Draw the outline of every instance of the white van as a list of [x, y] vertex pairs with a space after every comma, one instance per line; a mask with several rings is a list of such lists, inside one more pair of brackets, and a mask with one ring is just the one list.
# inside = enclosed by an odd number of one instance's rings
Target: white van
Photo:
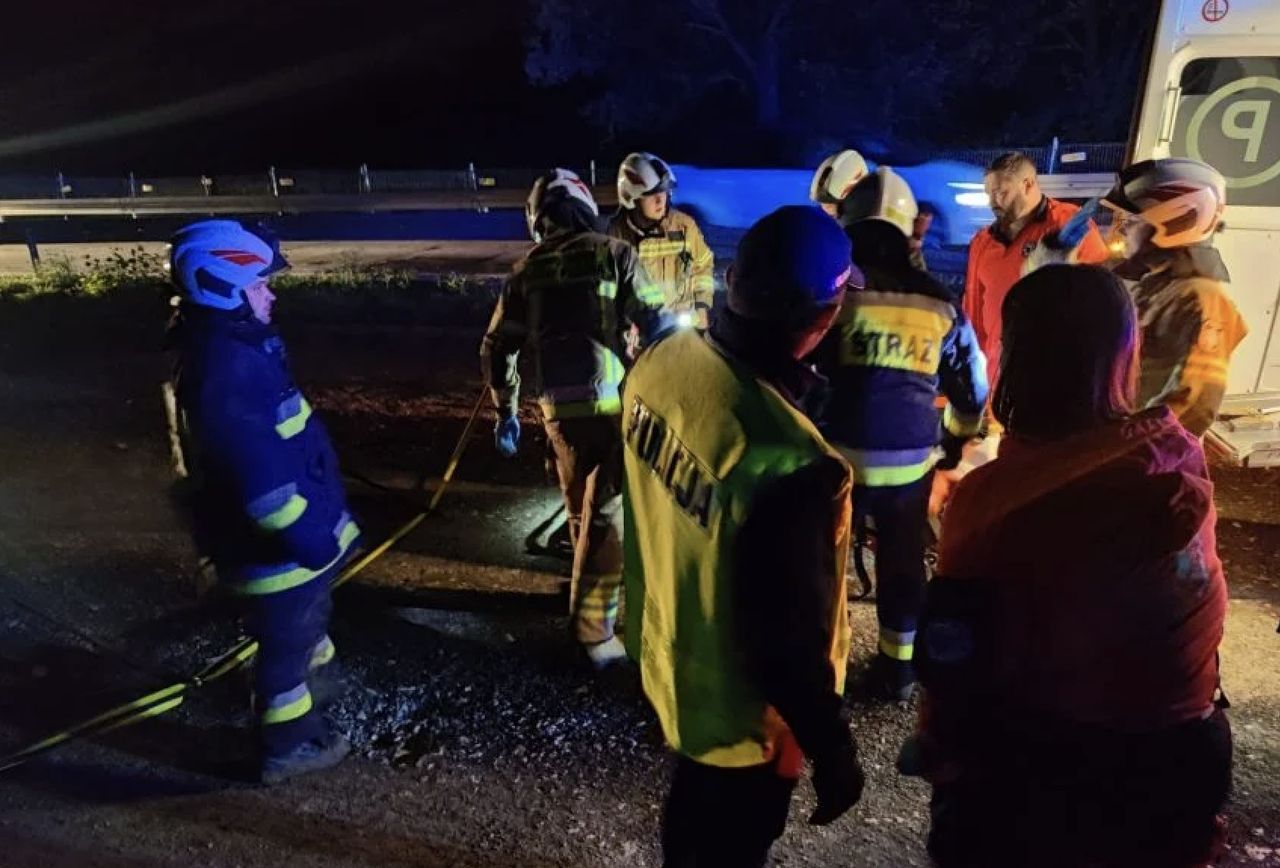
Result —
[[1154, 39], [1146, 82], [1141, 91], [1132, 146], [1132, 160], [1185, 155], [1213, 164], [1226, 178], [1228, 189], [1225, 229], [1215, 240], [1231, 273], [1231, 293], [1250, 331], [1233, 355], [1223, 419], [1212, 430], [1233, 449], [1235, 459], [1251, 466], [1280, 465], [1280, 225], [1280, 0], [1164, 0]]

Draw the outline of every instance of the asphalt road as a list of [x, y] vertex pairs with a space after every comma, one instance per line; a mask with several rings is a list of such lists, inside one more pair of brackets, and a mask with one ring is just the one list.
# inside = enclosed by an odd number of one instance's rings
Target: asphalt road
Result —
[[[669, 766], [652, 718], [632, 686], [594, 683], [564, 638], [563, 562], [527, 550], [529, 533], [554, 512], [558, 494], [544, 483], [541, 435], [531, 420], [519, 460], [499, 460], [482, 429], [470, 445], [439, 514], [341, 594], [333, 630], [346, 672], [332, 715], [352, 736], [358, 755], [342, 767], [286, 787], [265, 790], [246, 781], [251, 748], [243, 682], [235, 677], [198, 695], [171, 716], [60, 751], [0, 778], [0, 866], [397, 866], [656, 866], [658, 823]], [[225, 611], [195, 598], [194, 555], [166, 495], [170, 477], [157, 388], [167, 365], [159, 349], [163, 302], [138, 308], [86, 298], [37, 303], [0, 301], [0, 563], [0, 751], [194, 669], [229, 647], [237, 630]], [[439, 474], [476, 396], [477, 322], [449, 328], [291, 325], [288, 298], [280, 308], [295, 367], [352, 475], [350, 496], [371, 537], [377, 539], [414, 513]], [[1220, 542], [1233, 585], [1222, 663], [1238, 742], [1231, 865], [1280, 865], [1280, 639], [1274, 632], [1280, 600], [1280, 474], [1219, 471]], [[892, 761], [913, 723], [913, 708], [867, 702], [856, 687], [875, 636], [872, 605], [853, 605], [855, 644], [850, 710], [870, 782], [864, 801], [840, 822], [820, 830], [804, 825], [813, 791], [802, 784], [776, 862], [788, 866], [924, 866], [927, 788], [896, 775]]]

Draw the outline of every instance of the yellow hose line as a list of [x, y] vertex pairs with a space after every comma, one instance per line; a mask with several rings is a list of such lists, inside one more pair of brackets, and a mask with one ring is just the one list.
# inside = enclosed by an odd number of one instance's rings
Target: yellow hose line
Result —
[[[78, 724], [53, 734], [0, 760], [0, 773], [20, 765], [37, 755], [56, 748], [80, 736], [110, 732], [165, 713], [181, 705], [187, 688], [198, 688], [223, 677], [241, 667], [255, 656], [258, 650], [258, 641], [246, 637], [187, 680], [161, 689], [135, 700], [114, 707]], [[450, 458], [444, 474], [426, 510], [416, 515], [377, 546], [346, 567], [331, 583], [331, 587], [337, 588], [358, 574], [413, 531], [436, 509], [458, 466], [488, 392], [487, 386], [481, 392]]]

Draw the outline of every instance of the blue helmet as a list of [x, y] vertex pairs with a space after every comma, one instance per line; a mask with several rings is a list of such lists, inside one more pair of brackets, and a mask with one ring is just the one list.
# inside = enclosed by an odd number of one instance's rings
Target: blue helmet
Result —
[[259, 280], [288, 268], [289, 264], [282, 254], [278, 238], [264, 226], [231, 220], [204, 220], [183, 227], [170, 240], [169, 267], [171, 278], [188, 300], [199, 305], [224, 310], [233, 310], [245, 303], [243, 290]]

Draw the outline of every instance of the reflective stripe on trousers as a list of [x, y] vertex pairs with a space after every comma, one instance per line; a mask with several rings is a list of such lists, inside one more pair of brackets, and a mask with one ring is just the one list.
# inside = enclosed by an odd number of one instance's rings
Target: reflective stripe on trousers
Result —
[[616, 416], [596, 416], [590, 418], [546, 420], [547, 435], [555, 454], [557, 471], [571, 527], [577, 528], [570, 600], [574, 634], [578, 640], [588, 645], [613, 638], [621, 593], [621, 540], [622, 524], [620, 419]]

